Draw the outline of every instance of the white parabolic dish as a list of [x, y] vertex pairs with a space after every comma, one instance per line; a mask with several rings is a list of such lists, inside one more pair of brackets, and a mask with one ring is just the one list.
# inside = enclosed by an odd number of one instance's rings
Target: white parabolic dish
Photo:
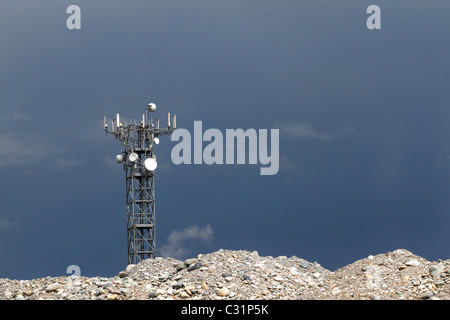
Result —
[[132, 162], [134, 162], [138, 159], [138, 155], [136, 153], [132, 152], [129, 156], [129, 160]]
[[147, 171], [154, 171], [157, 167], [157, 163], [156, 159], [152, 158], [147, 158], [144, 162], [144, 166]]

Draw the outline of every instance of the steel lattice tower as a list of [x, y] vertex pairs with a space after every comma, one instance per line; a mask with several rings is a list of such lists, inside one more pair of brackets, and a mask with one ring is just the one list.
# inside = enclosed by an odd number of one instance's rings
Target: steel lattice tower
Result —
[[156, 157], [154, 153], [154, 145], [159, 143], [159, 136], [166, 134], [171, 134], [176, 127], [176, 116], [168, 114], [168, 126], [164, 129], [159, 128], [159, 118], [154, 124], [152, 119], [148, 119], [148, 113], [156, 110], [156, 104], [148, 104], [140, 122], [120, 122], [119, 113], [111, 122], [111, 130], [108, 129], [106, 115], [104, 119], [104, 126], [106, 133], [113, 134], [121, 143], [121, 154], [117, 155], [116, 159], [118, 163], [123, 163], [126, 179], [127, 236], [128, 250], [128, 264], [135, 264], [145, 259], [156, 257], [156, 235], [155, 212], [155, 185], [154, 172], [157, 166]]

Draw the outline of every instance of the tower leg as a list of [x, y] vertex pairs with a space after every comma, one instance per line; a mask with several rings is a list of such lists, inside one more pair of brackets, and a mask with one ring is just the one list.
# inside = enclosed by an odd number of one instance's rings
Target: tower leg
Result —
[[155, 221], [155, 205], [154, 182], [154, 176], [152, 172], [141, 172], [131, 166], [126, 167], [127, 212], [127, 231], [128, 253], [128, 264], [136, 264], [143, 260], [156, 257]]

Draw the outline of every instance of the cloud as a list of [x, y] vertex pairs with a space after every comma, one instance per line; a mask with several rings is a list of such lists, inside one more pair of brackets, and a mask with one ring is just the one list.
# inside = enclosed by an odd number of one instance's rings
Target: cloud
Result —
[[57, 149], [49, 143], [44, 141], [38, 137], [33, 135], [22, 135], [14, 133], [0, 133], [0, 168], [16, 166], [21, 166], [32, 165], [41, 161], [51, 155], [56, 153]]
[[40, 164], [46, 163], [54, 168], [65, 169], [80, 165], [82, 161], [72, 157], [68, 157], [64, 155], [65, 148], [55, 146], [52, 142], [35, 135], [10, 133], [0, 133], [0, 168], [19, 167], [25, 167], [29, 169], [40, 167]]
[[13, 222], [7, 219], [0, 219], [0, 228], [7, 228], [11, 227], [13, 223], [11, 223]]
[[441, 155], [437, 157], [434, 162], [436, 166], [437, 165], [445, 165], [450, 163], [450, 156], [448, 155]]
[[305, 159], [306, 161], [305, 156], [297, 152], [297, 153], [292, 154], [284, 153], [280, 155], [280, 172], [287, 172], [291, 173], [296, 172], [303, 172], [306, 170], [304, 165]]
[[23, 122], [27, 122], [31, 120], [31, 117], [27, 114], [14, 110], [8, 109], [4, 107], [0, 107], [0, 114], [2, 115], [0, 119], [0, 123], [2, 126], [6, 126], [9, 122], [19, 122], [17, 121]]
[[15, 214], [13, 219], [10, 218], [0, 217], [0, 229], [5, 229], [13, 227], [13, 226], [18, 224], [22, 221], [21, 216], [22, 216], [20, 212], [19, 212]]
[[56, 146], [51, 140], [44, 138], [40, 135], [36, 134], [25, 133], [20, 131], [16, 132], [18, 127], [24, 122], [29, 122], [32, 120], [29, 115], [13, 110], [5, 108], [0, 108], [1, 115], [0, 122], [0, 169], [14, 167], [24, 167], [29, 171], [40, 167], [40, 164], [45, 164], [50, 167], [62, 169], [65, 169], [80, 165], [83, 161], [63, 154], [68, 150], [64, 147]]
[[161, 247], [160, 251], [161, 257], [170, 257], [179, 259], [186, 256], [191, 250], [196, 241], [199, 241], [205, 243], [210, 243], [213, 238], [213, 230], [209, 224], [203, 228], [198, 227], [197, 225], [191, 226], [181, 231], [174, 230], [169, 236], [165, 245]]
[[282, 123], [277, 121], [274, 126], [278, 128], [285, 134], [291, 138], [297, 139], [308, 138], [324, 140], [327, 140], [331, 138], [331, 135], [327, 132], [321, 132], [316, 130], [311, 124], [307, 122], [299, 123]]
[[326, 131], [319, 131], [315, 129], [313, 125], [305, 121], [302, 123], [284, 123], [276, 121], [274, 125], [277, 129], [278, 127], [282, 133], [288, 137], [294, 139], [316, 139], [325, 141], [334, 138], [346, 137], [351, 136], [357, 136], [359, 135], [356, 129], [349, 127], [339, 127], [336, 131], [332, 132]]
[[67, 169], [78, 166], [84, 163], [82, 160], [76, 158], [64, 157], [58, 157], [54, 162], [57, 167], [61, 169]]

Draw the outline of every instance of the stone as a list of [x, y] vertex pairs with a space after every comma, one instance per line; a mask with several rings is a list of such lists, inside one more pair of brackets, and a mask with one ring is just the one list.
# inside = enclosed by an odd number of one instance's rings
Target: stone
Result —
[[180, 292], [179, 296], [182, 298], [188, 298], [190, 295], [184, 291], [183, 291], [181, 292]]
[[175, 289], [179, 289], [183, 287], [184, 287], [183, 283], [176, 283], [172, 285], [172, 288]]
[[186, 259], [185, 262], [189, 267], [190, 265], [198, 263], [200, 261], [196, 258], [189, 258], [191, 259]]
[[185, 286], [185, 289], [184, 287], [185, 292], [189, 295], [191, 295], [196, 292], [196, 291], [194, 286]]
[[206, 290], [210, 289], [209, 288], [207, 283], [205, 282], [204, 281], [201, 285], [201, 289]]
[[300, 267], [305, 268], [305, 269], [309, 267], [311, 264], [309, 262], [305, 261], [300, 263]]
[[119, 274], [119, 278], [124, 278], [128, 276], [128, 273], [125, 271], [120, 271]]
[[55, 291], [60, 287], [58, 283], [53, 283], [46, 287], [46, 292], [50, 292]]
[[409, 260], [405, 262], [405, 265], [408, 266], [419, 266], [420, 264], [420, 262], [414, 259], [410, 260]]
[[[82, 284], [83, 283], [79, 280], [74, 280], [76, 281], [73, 281], [72, 285], [75, 286], [81, 286]], [[110, 284], [112, 284], [111, 282]]]
[[437, 286], [441, 286], [445, 284], [446, 283], [442, 280], [439, 280], [434, 283], [436, 287]]
[[187, 268], [188, 272], [196, 270], [201, 268], [202, 266], [203, 265], [199, 262], [197, 262], [197, 263], [189, 265], [188, 270]]
[[291, 275], [297, 276], [299, 273], [297, 269], [298, 268], [292, 267], [288, 269]]
[[180, 271], [188, 267], [188, 264], [185, 262], [181, 262], [176, 265], [176, 270], [179, 271]]
[[168, 276], [166, 275], [161, 275], [163, 276], [159, 276], [158, 279], [160, 282], [165, 282], [168, 278]]
[[280, 282], [284, 281], [284, 278], [280, 276], [277, 276], [273, 278], [275, 281]]
[[229, 289], [225, 288], [220, 288], [222, 289], [217, 290], [217, 295], [221, 297], [225, 297], [229, 295], [231, 294], [229, 293], [231, 293]]
[[331, 294], [334, 295], [336, 295], [342, 292], [342, 290], [337, 287], [335, 287], [335, 289], [334, 287], [332, 291], [331, 289]]
[[110, 294], [108, 295], [107, 296], [107, 300], [118, 300], [116, 299], [120, 296], [117, 294]]
[[178, 280], [182, 279], [183, 277], [183, 275], [178, 275], [173, 278], [175, 281]]
[[135, 271], [136, 265], [134, 264], [130, 264], [126, 267], [125, 272], [128, 274], [133, 273]]
[[396, 256], [409, 256], [413, 254], [409, 251], [404, 249], [398, 249], [394, 251], [393, 250], [393, 255]]
[[32, 296], [33, 295], [33, 291], [31, 290], [24, 290], [23, 293], [24, 296]]
[[433, 265], [429, 267], [429, 272], [431, 276], [435, 277], [439, 277], [441, 273], [445, 270], [445, 267], [443, 265], [439, 264], [437, 265]]

